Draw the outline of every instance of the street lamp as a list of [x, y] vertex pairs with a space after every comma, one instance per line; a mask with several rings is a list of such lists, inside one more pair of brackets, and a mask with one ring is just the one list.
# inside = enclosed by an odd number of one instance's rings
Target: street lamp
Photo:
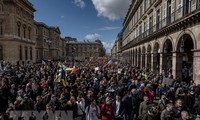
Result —
[[46, 42], [48, 46], [48, 57], [50, 57], [50, 46], [52, 42], [51, 40], [46, 40]]

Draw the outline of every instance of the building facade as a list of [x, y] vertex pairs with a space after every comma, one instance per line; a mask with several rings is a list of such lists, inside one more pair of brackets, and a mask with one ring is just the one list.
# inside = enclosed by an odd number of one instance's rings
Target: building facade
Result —
[[200, 30], [200, 0], [132, 0], [132, 4], [129, 9], [123, 24], [122, 35], [122, 45], [121, 50], [124, 61], [141, 68], [145, 67], [150, 69], [154, 72], [171, 72], [174, 78], [185, 80], [194, 80], [195, 82], [200, 84], [200, 70], [199, 72], [200, 64]]
[[46, 60], [58, 60], [60, 59], [63, 52], [63, 47], [64, 47], [62, 43], [63, 43], [61, 38], [60, 35], [61, 34], [59, 28], [60, 27], [56, 27], [48, 26], [44, 23], [40, 22], [35, 22], [36, 34], [36, 57], [37, 61]]
[[34, 35], [34, 14], [35, 10], [32, 4], [30, 3], [26, 0], [1, 0], [0, 3], [0, 60], [3, 60], [8, 61], [13, 64], [27, 64], [32, 63], [36, 61], [35, 51], [35, 47], [36, 39]]
[[41, 62], [42, 58], [44, 60], [58, 60], [64, 57], [66, 48], [66, 44], [60, 36], [60, 32], [59, 27], [48, 26], [45, 24], [41, 22], [36, 22], [34, 19], [34, 12], [36, 11], [31, 3], [27, 0], [1, 0], [0, 3], [0, 61], [4, 60], [9, 62], [12, 64], [28, 64], [37, 62]]
[[122, 45], [122, 33], [120, 32], [117, 37], [117, 39], [116, 39], [114, 44], [111, 50], [111, 57], [116, 60], [122, 60], [122, 53], [121, 49]]
[[83, 42], [78, 41], [74, 38], [67, 37], [65, 38], [66, 42], [66, 55], [67, 61], [82, 61], [89, 60], [90, 57], [101, 57], [105, 56], [105, 51], [103, 47], [103, 45], [100, 40], [98, 40], [91, 42], [93, 41], [88, 41], [84, 40]]

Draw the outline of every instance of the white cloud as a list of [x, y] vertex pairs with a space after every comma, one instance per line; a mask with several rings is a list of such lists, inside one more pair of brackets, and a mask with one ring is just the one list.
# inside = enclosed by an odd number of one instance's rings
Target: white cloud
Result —
[[109, 30], [121, 29], [119, 28], [121, 27], [110, 27], [106, 26], [106, 27], [99, 28], [98, 30], [104, 31]]
[[84, 8], [86, 5], [84, 1], [82, 0], [74, 0], [74, 4], [77, 6], [81, 8]]
[[112, 46], [113, 48], [114, 42], [102, 42], [103, 45], [106, 50], [107, 53], [110, 53], [111, 51]]
[[100, 38], [102, 36], [96, 33], [94, 34], [88, 34], [84, 37], [88, 40], [96, 40]]
[[110, 20], [115, 21], [113, 20], [117, 20], [121, 18], [125, 17], [125, 16], [130, 5], [132, 0], [92, 0], [94, 6], [98, 13], [98, 16], [102, 16], [109, 19]]

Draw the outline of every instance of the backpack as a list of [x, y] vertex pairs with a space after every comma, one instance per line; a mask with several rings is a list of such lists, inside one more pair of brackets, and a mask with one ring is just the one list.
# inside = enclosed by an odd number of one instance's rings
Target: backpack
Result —
[[[89, 113], [90, 109], [90, 104], [87, 109], [87, 113]], [[98, 109], [97, 105], [95, 105], [96, 109], [96, 113], [98, 114]]]

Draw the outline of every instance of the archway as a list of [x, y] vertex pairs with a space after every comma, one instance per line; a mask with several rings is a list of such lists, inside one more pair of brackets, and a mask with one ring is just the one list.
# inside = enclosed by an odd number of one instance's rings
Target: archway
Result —
[[148, 45], [147, 50], [147, 61], [146, 65], [147, 63], [147, 68], [150, 69], [151, 69], [151, 47], [152, 46]]
[[172, 53], [173, 49], [171, 40], [167, 39], [164, 43], [163, 50], [163, 61], [162, 70], [164, 70], [165, 76], [167, 76], [172, 73]]
[[177, 70], [176, 71], [180, 78], [181, 79], [184, 81], [189, 82], [193, 79], [193, 54], [192, 50], [194, 49], [194, 44], [192, 39], [190, 35], [189, 34], [186, 34], [182, 35], [178, 42], [177, 47], [177, 53], [178, 51], [180, 55], [178, 55], [177, 66], [176, 65], [177, 69], [176, 67]]
[[159, 67], [160, 59], [160, 48], [158, 42], [156, 42], [154, 46], [153, 55], [153, 64], [152, 65], [153, 71], [158, 73], [159, 71], [160, 65]]

